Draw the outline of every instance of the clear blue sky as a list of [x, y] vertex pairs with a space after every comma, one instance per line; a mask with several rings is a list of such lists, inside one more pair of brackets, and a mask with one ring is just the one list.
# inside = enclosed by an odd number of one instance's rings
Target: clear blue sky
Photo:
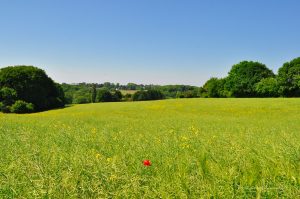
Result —
[[176, 0], [8, 0], [0, 0], [0, 67], [11, 65], [33, 65], [43, 68], [56, 82], [102, 82], [106, 81], [124, 83], [128, 82], [162, 84], [182, 84], [201, 85], [212, 76], [225, 77], [232, 65], [243, 60], [252, 60], [264, 63], [275, 72], [285, 62], [300, 55], [300, 0]]

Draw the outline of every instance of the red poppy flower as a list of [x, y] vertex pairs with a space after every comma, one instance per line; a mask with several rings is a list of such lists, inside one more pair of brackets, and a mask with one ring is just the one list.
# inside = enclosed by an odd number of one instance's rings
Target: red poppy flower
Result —
[[151, 166], [151, 164], [150, 160], [144, 160], [143, 163], [144, 166]]

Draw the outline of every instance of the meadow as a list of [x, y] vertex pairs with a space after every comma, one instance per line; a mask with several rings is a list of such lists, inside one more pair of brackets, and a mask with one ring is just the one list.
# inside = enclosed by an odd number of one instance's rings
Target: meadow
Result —
[[[17, 115], [13, 114], [0, 114], [0, 198], [300, 198], [300, 99], [277, 98], [277, 99], [181, 99], [141, 102], [123, 102], [76, 105], [67, 108], [32, 114]], [[148, 158], [153, 165], [147, 167], [141, 162]]]

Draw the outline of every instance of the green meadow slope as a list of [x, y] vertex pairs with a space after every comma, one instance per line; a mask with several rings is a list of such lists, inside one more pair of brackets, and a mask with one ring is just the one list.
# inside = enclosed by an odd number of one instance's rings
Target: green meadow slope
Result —
[[[106, 103], [78, 105], [63, 109], [27, 115], [0, 114], [0, 198], [149, 198], [230, 198], [234, 197], [243, 198], [297, 198], [300, 194], [300, 99], [177, 99], [171, 100], [140, 102]], [[141, 163], [148, 158], [153, 165], [146, 167]]]

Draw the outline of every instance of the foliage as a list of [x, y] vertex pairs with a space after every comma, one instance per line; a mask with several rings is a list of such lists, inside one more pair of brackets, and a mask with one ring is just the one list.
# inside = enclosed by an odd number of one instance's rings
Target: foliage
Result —
[[5, 106], [3, 102], [0, 101], [0, 112], [3, 112], [3, 108], [4, 110], [6, 106]]
[[[300, 130], [300, 99], [278, 99], [190, 99], [151, 101], [135, 103], [116, 103], [77, 105], [68, 108], [27, 115], [0, 115], [0, 152], [0, 198], [195, 198], [299, 198], [299, 187], [300, 177], [299, 166]], [[151, 166], [145, 168], [143, 160], [151, 160]]]
[[146, 91], [148, 98], [148, 100], [157, 100], [164, 99], [164, 96], [161, 91], [157, 90], [148, 90]]
[[[199, 88], [195, 86], [183, 85], [167, 85], [163, 86], [159, 85], [148, 85], [129, 83], [126, 85], [120, 85], [118, 82], [117, 84], [106, 82], [102, 84], [92, 84], [86, 83], [72, 84], [68, 84], [64, 83], [61, 85], [65, 93], [66, 103], [70, 104], [73, 103], [77, 104], [79, 100], [80, 101], [86, 103], [92, 102], [93, 90], [95, 86], [97, 92], [101, 89], [105, 89], [111, 92], [112, 96], [112, 101], [119, 101], [123, 100], [127, 101], [131, 101], [132, 99], [129, 95], [125, 96], [127, 94], [126, 91], [131, 92], [132, 96], [136, 91], [147, 90], [159, 90], [164, 96], [164, 98], [175, 98], [180, 96], [184, 98], [194, 98], [199, 97]], [[124, 98], [119, 93], [120, 90], [124, 91]], [[97, 102], [97, 95], [96, 100]], [[118, 96], [113, 96], [116, 95]]]
[[[195, 86], [183, 85], [167, 85], [163, 86], [152, 86], [151, 89], [153, 89], [161, 91], [165, 97], [166, 98], [195, 98], [199, 97], [198, 94], [198, 90], [199, 88]], [[146, 89], [149, 90], [147, 87], [149, 86], [145, 86]]]
[[13, 113], [30, 113], [34, 112], [34, 105], [32, 103], [28, 103], [24, 101], [20, 100], [18, 100], [11, 106], [10, 111]]
[[0, 101], [2, 101], [3, 105], [7, 106], [13, 104], [17, 98], [17, 94], [15, 90], [11, 88], [5, 87], [3, 87], [0, 91]]
[[280, 95], [287, 97], [299, 97], [300, 95], [300, 57], [296, 58], [291, 61], [283, 64], [283, 65], [278, 71], [279, 91]]
[[132, 94], [128, 93], [127, 92], [124, 96], [124, 100], [127, 101], [131, 101], [132, 99]]
[[147, 94], [147, 91], [136, 91], [138, 92], [134, 93], [132, 97], [133, 101], [142, 101], [149, 100], [149, 98]]
[[16, 66], [12, 67], [8, 67], [0, 69], [0, 87], [2, 91], [2, 98], [3, 96], [3, 89], [13, 89], [16, 93], [17, 99], [10, 99], [12, 93], [10, 93], [10, 97], [6, 97], [4, 100], [5, 103], [10, 102], [6, 105], [12, 105], [14, 100], [21, 100], [30, 103], [34, 104], [36, 111], [48, 110], [54, 108], [63, 107], [65, 102], [64, 99], [64, 93], [60, 87], [60, 85], [55, 83], [52, 79], [48, 77], [44, 71], [38, 68], [31, 66]]
[[92, 85], [91, 98], [91, 102], [94, 103], [96, 102], [97, 93], [96, 89], [96, 85], [94, 84]]
[[225, 86], [226, 89], [232, 97], [253, 97], [257, 96], [255, 89], [255, 87], [256, 83], [260, 82], [262, 79], [270, 77], [274, 77], [274, 75], [272, 71], [265, 66], [265, 65], [258, 62], [247, 61], [243, 61], [238, 64], [232, 66], [232, 68], [228, 74], [228, 77], [226, 77], [226, 81]]
[[72, 102], [75, 104], [83, 104], [90, 103], [89, 98], [88, 98], [84, 96], [75, 96]]
[[213, 78], [215, 77], [211, 78], [204, 84], [202, 91], [201, 89], [201, 97], [208, 97], [213, 98], [226, 97], [225, 90], [224, 92], [225, 81], [226, 83], [225, 79], [223, 79]]
[[111, 93], [108, 89], [100, 89], [98, 92], [97, 98], [97, 102], [112, 102], [113, 100], [113, 95]]
[[122, 100], [122, 96], [123, 97], [121, 92], [118, 90], [116, 90], [112, 95], [112, 101], [118, 102]]
[[269, 77], [271, 78], [266, 78], [262, 79], [259, 83], [256, 84], [256, 88], [255, 89], [258, 95], [258, 96], [263, 97], [278, 97], [279, 95], [279, 87], [277, 79], [273, 77]]
[[135, 93], [134, 93], [132, 97], [133, 101], [140, 101], [153, 100], [157, 100], [164, 99], [164, 95], [158, 90], [150, 90], [146, 91], [139, 91]]

